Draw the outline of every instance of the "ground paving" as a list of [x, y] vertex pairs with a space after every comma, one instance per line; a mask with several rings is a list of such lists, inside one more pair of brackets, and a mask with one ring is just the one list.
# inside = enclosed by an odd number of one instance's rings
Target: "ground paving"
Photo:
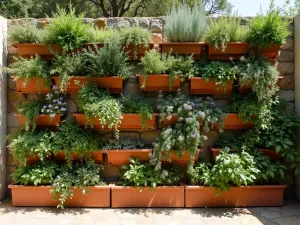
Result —
[[184, 209], [121, 209], [77, 208], [68, 208], [61, 210], [55, 208], [13, 207], [9, 199], [0, 203], [0, 225], [90, 225], [264, 225], [300, 225], [300, 203], [290, 201], [285, 203], [283, 207], [265, 207], [243, 208], [206, 208]]

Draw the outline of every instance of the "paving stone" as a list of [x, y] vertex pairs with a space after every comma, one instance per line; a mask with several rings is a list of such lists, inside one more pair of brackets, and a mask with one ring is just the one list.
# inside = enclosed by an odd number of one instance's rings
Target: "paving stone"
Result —
[[300, 219], [296, 217], [282, 217], [284, 218], [280, 218], [272, 220], [272, 222], [274, 222], [280, 225], [300, 225]]
[[183, 219], [185, 220], [181, 220], [181, 224], [194, 225], [206, 225], [208, 224], [205, 220], [200, 218], [201, 219], [197, 218], [199, 219], [191, 218], [185, 219], [187, 218]]
[[137, 225], [137, 223], [136, 219], [122, 219], [121, 222], [122, 225]]
[[300, 209], [286, 208], [282, 208], [284, 209], [280, 210], [280, 214], [285, 217], [296, 216], [300, 216]]
[[269, 211], [265, 211], [261, 213], [261, 216], [266, 218], [269, 219], [274, 219], [282, 217], [280, 213], [276, 212]]
[[252, 215], [248, 215], [246, 216], [242, 216], [240, 219], [240, 223], [241, 221], [242, 225], [263, 225], [263, 224], [259, 218], [260, 217], [250, 216]]

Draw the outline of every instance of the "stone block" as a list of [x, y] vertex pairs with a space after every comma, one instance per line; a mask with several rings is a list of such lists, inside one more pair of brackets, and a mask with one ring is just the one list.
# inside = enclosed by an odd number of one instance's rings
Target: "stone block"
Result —
[[135, 17], [129, 17], [131, 18], [127, 18], [127, 19], [130, 23], [132, 27], [134, 26], [138, 27], [139, 25], [139, 19]]
[[140, 138], [140, 133], [138, 132], [120, 132], [120, 139], [123, 140], [129, 140], [138, 141], [142, 138]]
[[292, 51], [281, 51], [279, 56], [278, 59], [279, 62], [294, 62], [294, 52]]
[[139, 26], [144, 28], [148, 29], [150, 24], [150, 19], [148, 18], [139, 18]]
[[162, 42], [162, 34], [154, 33], [152, 33], [152, 42], [154, 42], [154, 45], [157, 46]]
[[26, 99], [24, 94], [20, 93], [16, 91], [8, 91], [8, 102], [12, 102], [10, 103], [16, 102], [21, 100], [25, 100]]
[[229, 100], [216, 100], [215, 102], [218, 108], [223, 109], [224, 109], [230, 105]]
[[295, 89], [295, 79], [294, 75], [287, 75], [283, 77], [285, 78], [279, 81], [279, 85], [280, 89]]
[[82, 20], [84, 24], [93, 24], [94, 20], [93, 18], [83, 18]]
[[26, 23], [36, 27], [37, 25], [37, 19], [31, 18], [26, 18], [28, 19], [22, 18], [20, 19], [13, 19], [9, 20], [9, 23], [7, 23], [11, 26], [16, 25], [25, 25]]
[[8, 113], [7, 122], [8, 122], [8, 126], [11, 127], [18, 127], [20, 126], [18, 118], [15, 116], [14, 117], [15, 113]]
[[16, 113], [17, 111], [16, 104], [14, 103], [10, 104], [8, 104], [7, 107], [8, 112], [12, 112]]
[[281, 48], [281, 50], [289, 50], [293, 51], [294, 47], [294, 39], [292, 38], [288, 38], [287, 37], [286, 42]]
[[287, 101], [291, 102], [295, 100], [295, 92], [292, 90], [280, 90], [279, 93], [279, 97]]
[[38, 20], [37, 23], [37, 28], [43, 28], [47, 26], [47, 25], [51, 23], [52, 19], [50, 18], [42, 18]]
[[99, 29], [101, 29], [106, 28], [107, 24], [106, 18], [98, 18], [94, 20], [94, 26]]
[[157, 19], [152, 19], [150, 23], [150, 31], [153, 33], [162, 33], [163, 26], [162, 21], [163, 20]]
[[7, 165], [10, 166], [16, 165], [16, 161], [14, 160], [13, 156], [9, 150], [8, 149], [7, 160]]
[[294, 74], [294, 63], [286, 62], [278, 62], [277, 68], [279, 71], [281, 75], [287, 75]]
[[116, 29], [114, 28], [119, 28], [130, 27], [130, 23], [127, 19], [123, 18], [108, 18], [107, 21], [107, 26]]
[[9, 78], [8, 81], [8, 88], [11, 90], [16, 90], [16, 83], [13, 79]]
[[70, 99], [69, 99], [65, 102], [67, 102], [67, 112], [72, 114], [73, 113], [79, 112], [78, 111], [78, 109], [76, 104], [74, 100]]
[[140, 90], [139, 84], [137, 83], [125, 83], [124, 86], [123, 94], [126, 95], [136, 96], [137, 98], [142, 96], [142, 94]]
[[158, 136], [159, 138], [160, 131], [145, 131], [141, 133], [141, 139], [143, 143], [147, 146], [152, 146], [152, 145], [155, 141]]
[[120, 177], [120, 172], [121, 168], [118, 166], [106, 165], [104, 168], [104, 170], [100, 172], [101, 177], [112, 178], [116, 178]]

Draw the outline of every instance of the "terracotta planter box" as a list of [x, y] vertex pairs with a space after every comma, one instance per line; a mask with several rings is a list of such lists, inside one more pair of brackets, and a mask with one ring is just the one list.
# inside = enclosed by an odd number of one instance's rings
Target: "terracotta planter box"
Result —
[[[250, 129], [254, 127], [254, 125], [250, 123], [244, 123], [242, 119], [238, 117], [238, 114], [234, 113], [230, 113], [226, 115], [224, 119], [224, 129], [227, 130], [239, 130]], [[214, 126], [217, 128], [220, 126], [217, 124]]]
[[[50, 115], [44, 114], [40, 114], [36, 121], [36, 125], [39, 126], [44, 126], [48, 127], [59, 126], [61, 122], [62, 114], [58, 114], [51, 118]], [[20, 126], [24, 126], [26, 118], [25, 116], [19, 114], [15, 114], [16, 117], [17, 115], [20, 125]]]
[[[96, 152], [93, 152], [92, 155], [92, 159], [97, 163], [103, 163], [103, 152], [104, 151], [100, 150]], [[54, 160], [59, 161], [65, 161], [65, 156], [64, 152], [60, 152], [54, 155]], [[79, 159], [79, 155], [75, 154], [72, 153], [72, 157], [73, 161], [78, 161]]]
[[203, 42], [162, 42], [164, 43], [160, 43], [159, 46], [161, 50], [161, 52], [167, 53], [167, 54], [171, 52], [169, 51], [173, 51], [170, 53], [177, 55], [189, 55], [193, 54], [194, 59], [200, 59], [201, 52], [202, 48], [207, 44]]
[[143, 76], [138, 74], [137, 76], [139, 80], [139, 83], [141, 91], [177, 91], [180, 87], [180, 85], [181, 79], [179, 75], [174, 80], [172, 86], [170, 90], [169, 79], [169, 75], [167, 74], [156, 74], [148, 75], [147, 80], [146, 78], [145, 88], [142, 88], [142, 85], [144, 80]]
[[184, 200], [185, 196], [184, 191], [184, 186], [171, 186], [169, 187], [165, 186], [157, 187], [154, 189], [150, 187], [144, 187], [142, 193], [140, 188], [133, 187], [127, 186], [111, 186], [112, 196], [111, 194], [112, 202], [112, 207], [115, 208], [138, 207], [184, 207]]
[[[171, 157], [171, 163], [182, 164], [188, 164], [189, 160], [189, 154], [186, 150], [185, 153], [183, 155], [183, 157], [181, 158], [178, 157], [176, 151], [174, 150]], [[204, 149], [198, 149], [198, 151], [195, 156], [194, 162], [196, 163], [198, 160], [200, 152], [204, 151], [202, 150]]]
[[235, 187], [231, 187], [229, 192], [227, 191], [222, 192], [217, 198], [215, 195], [215, 189], [213, 188], [202, 186], [186, 186], [185, 191], [185, 205], [187, 208], [200, 207], [245, 207], [282, 206], [283, 204], [283, 192], [286, 187], [285, 185], [262, 185], [260, 186], [249, 186]]
[[[107, 88], [112, 93], [121, 93], [123, 89], [123, 79], [117, 76], [105, 77], [101, 77], [97, 78], [95, 77], [77, 76], [73, 76], [69, 81], [67, 88], [66, 93], [76, 93], [80, 90], [81, 86], [87, 82], [95, 82], [101, 88]], [[60, 87], [60, 78], [56, 76], [52, 77], [55, 81], [56, 86]], [[76, 83], [78, 82], [79, 84]]]
[[169, 120], [168, 121], [165, 117], [164, 120], [162, 122], [162, 126], [165, 127], [169, 125], [173, 125], [176, 124], [176, 123], [178, 119], [176, 115], [172, 115], [172, 118]]
[[[138, 114], [122, 114], [123, 118], [121, 121], [119, 128], [119, 130], [141, 130], [142, 128], [142, 123], [141, 116]], [[77, 123], [77, 124], [82, 126], [86, 125], [86, 121], [87, 122], [85, 117], [84, 114], [73, 114], [73, 116], [75, 116]], [[105, 130], [111, 130], [105, 125], [103, 128], [98, 118], [94, 118], [93, 121], [93, 127], [94, 129]], [[153, 118], [147, 120], [147, 128], [155, 130], [156, 128], [156, 118], [157, 114], [153, 114]]]
[[228, 81], [226, 85], [226, 86], [216, 84], [215, 79], [210, 79], [207, 81], [203, 78], [199, 77], [195, 77], [190, 79], [190, 93], [193, 94], [227, 94], [232, 93], [233, 83], [233, 81]]
[[[50, 85], [47, 87], [45, 87], [46, 80], [42, 78], [38, 80], [39, 79], [33, 78], [32, 78], [28, 81], [26, 85], [24, 86], [26, 79], [24, 78], [20, 78], [22, 79], [18, 79], [14, 82], [16, 82], [16, 88], [18, 92], [23, 93], [49, 93], [50, 91]], [[12, 78], [14, 78], [13, 75]]]
[[[50, 192], [52, 186], [32, 186], [12, 185], [8, 185], [12, 192], [12, 206], [32, 206], [37, 207], [54, 206], [58, 206], [58, 201], [54, 201]], [[83, 195], [81, 189], [76, 189], [74, 195], [71, 200], [70, 198], [66, 201], [65, 206], [76, 207], [103, 207], [105, 208], [110, 207], [110, 186], [96, 186], [94, 187], [90, 187], [87, 195]]]
[[18, 43], [12, 44], [12, 46], [16, 48], [17, 48], [18, 52], [19, 55], [25, 58], [30, 58], [36, 56], [34, 55], [39, 55], [42, 59], [46, 60], [50, 60], [53, 59], [54, 55], [50, 50], [49, 47], [55, 52], [59, 54], [61, 54], [62, 50], [62, 48], [57, 45], [53, 44], [45, 45], [47, 44], [36, 43], [24, 44]]
[[[247, 93], [252, 91], [252, 84], [248, 84], [250, 85], [241, 85], [240, 88], [240, 93]], [[285, 78], [282, 76], [278, 76], [277, 85], [279, 88], [280, 86], [280, 82]]]
[[[264, 155], [269, 157], [271, 161], [273, 161], [280, 160], [281, 158], [279, 154], [278, 155], [274, 149], [260, 149], [258, 150], [264, 154]], [[216, 158], [222, 150], [223, 149], [215, 148], [210, 148], [212, 161], [215, 162]], [[235, 152], [235, 150], [230, 150], [230, 152]]]
[[266, 48], [256, 48], [253, 50], [257, 53], [260, 53], [264, 55], [266, 57], [271, 60], [276, 60], [278, 56], [279, 51], [281, 47], [281, 45], [277, 44], [271, 44], [270, 47]]
[[223, 52], [221, 46], [217, 50], [213, 45], [209, 45], [209, 49], [208, 56], [209, 59], [229, 59], [231, 58], [238, 59], [243, 56], [247, 56], [248, 55], [250, 50], [250, 46], [249, 43], [243, 42], [231, 42], [227, 44], [227, 48]]

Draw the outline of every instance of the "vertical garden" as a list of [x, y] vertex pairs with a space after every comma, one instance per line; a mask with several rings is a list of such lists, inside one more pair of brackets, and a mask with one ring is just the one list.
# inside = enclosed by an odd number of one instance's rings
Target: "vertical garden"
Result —
[[[289, 110], [288, 103], [278, 97], [279, 85], [284, 79], [275, 66], [280, 48], [290, 34], [288, 27], [291, 21], [283, 16], [283, 12], [271, 3], [269, 10], [243, 24], [237, 15], [207, 18], [202, 3], [198, 2], [192, 8], [184, 4], [173, 7], [165, 20], [163, 42], [153, 44], [150, 31], [138, 26], [125, 27], [96, 28], [70, 7], [69, 12], [59, 8], [52, 16], [52, 21], [41, 30], [28, 23], [12, 27], [10, 31], [10, 41], [19, 54], [7, 68], [3, 68], [15, 82], [18, 93], [27, 100], [16, 106], [20, 129], [7, 137], [8, 148], [17, 165], [12, 175], [13, 184], [8, 185], [12, 192], [13, 206], [22, 206], [133, 207], [169, 207], [282, 206], [283, 194], [291, 174], [300, 173], [300, 161], [295, 141], [295, 130], [300, 124], [300, 120]], [[218, 134], [216, 140], [211, 140], [211, 131]], [[230, 104], [221, 104], [216, 99], [225, 99]], [[70, 110], [70, 99], [75, 106]]]

